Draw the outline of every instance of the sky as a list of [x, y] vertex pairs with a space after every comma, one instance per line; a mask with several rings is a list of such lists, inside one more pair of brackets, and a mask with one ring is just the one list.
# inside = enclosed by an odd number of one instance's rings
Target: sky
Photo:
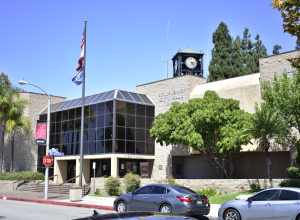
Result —
[[[0, 11], [0, 72], [6, 73], [15, 86], [21, 78], [38, 85], [51, 94], [71, 98], [81, 97], [81, 86], [76, 86], [71, 80], [75, 70], [80, 51], [80, 42], [83, 30], [83, 20], [88, 19], [87, 37], [86, 95], [89, 95], [113, 89], [122, 89], [134, 91], [136, 85], [162, 79], [167, 77], [167, 63], [179, 49], [190, 48], [201, 51], [205, 54], [204, 58], [205, 74], [208, 75], [208, 66], [213, 46], [212, 41], [212, 34], [221, 21], [225, 22], [228, 26], [232, 36], [242, 35], [244, 27], [249, 28], [253, 38], [259, 34], [270, 55], [274, 44], [279, 44], [283, 47], [282, 52], [295, 49], [295, 39], [288, 34], [283, 32], [281, 14], [272, 8], [271, 0], [216, 0], [212, 1], [196, 0], [108, 0], [87, 0], [83, 1], [75, 0], [1, 0]], [[24, 88], [29, 91], [39, 92], [33, 88], [28, 86]], [[171, 77], [171, 63], [168, 70]]]

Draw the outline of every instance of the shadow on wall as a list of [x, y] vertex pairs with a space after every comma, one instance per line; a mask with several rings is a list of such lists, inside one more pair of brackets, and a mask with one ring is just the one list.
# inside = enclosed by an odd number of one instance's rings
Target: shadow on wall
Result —
[[[15, 136], [14, 149], [14, 170], [17, 171], [22, 171], [29, 170], [36, 171], [37, 169], [37, 146], [34, 141], [31, 135], [28, 138], [28, 135], [27, 135], [22, 132], [18, 132]], [[4, 155], [4, 165], [5, 171], [10, 171], [11, 167], [11, 160], [12, 156], [11, 147], [11, 140], [7, 137], [6, 140]]]

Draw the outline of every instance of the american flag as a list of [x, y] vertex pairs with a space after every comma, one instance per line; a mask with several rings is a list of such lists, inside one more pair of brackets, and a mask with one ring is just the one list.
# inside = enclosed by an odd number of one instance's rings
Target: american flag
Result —
[[82, 83], [84, 71], [85, 59], [85, 33], [82, 38], [80, 48], [81, 48], [80, 53], [80, 57], [79, 57], [77, 65], [75, 74], [73, 76], [72, 80], [76, 85], [80, 85]]

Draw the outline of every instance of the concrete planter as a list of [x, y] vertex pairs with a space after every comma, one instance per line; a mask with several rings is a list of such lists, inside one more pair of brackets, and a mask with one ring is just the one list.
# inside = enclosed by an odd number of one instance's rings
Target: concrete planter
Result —
[[71, 202], [81, 201], [82, 197], [82, 188], [78, 187], [72, 187], [71, 189], [70, 187], [69, 198]]

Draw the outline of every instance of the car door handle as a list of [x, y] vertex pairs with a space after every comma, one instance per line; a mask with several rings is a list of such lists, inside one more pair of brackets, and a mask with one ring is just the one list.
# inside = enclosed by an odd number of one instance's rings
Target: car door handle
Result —
[[269, 203], [267, 203], [264, 205], [270, 207], [272, 205]]
[[149, 197], [145, 196], [144, 195], [143, 199], [149, 199]]

